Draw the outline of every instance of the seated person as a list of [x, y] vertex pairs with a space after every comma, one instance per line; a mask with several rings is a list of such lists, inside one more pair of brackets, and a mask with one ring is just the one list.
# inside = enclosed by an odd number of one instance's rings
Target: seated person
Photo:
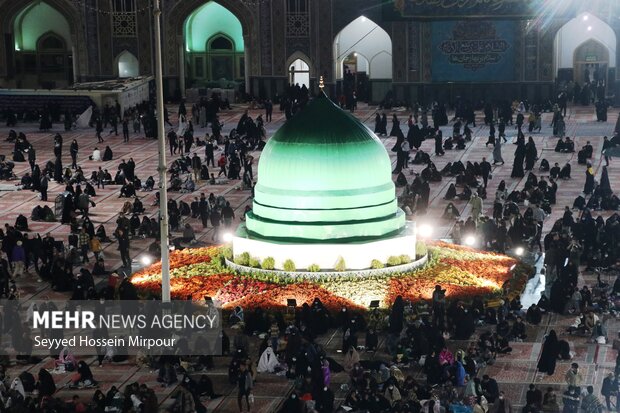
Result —
[[84, 192], [88, 194], [88, 195], [92, 197], [96, 196], [96, 192], [93, 186], [90, 182], [87, 182], [85, 186]]
[[140, 219], [138, 215], [134, 213], [131, 217], [130, 220], [130, 232], [132, 236], [135, 236], [136, 232], [139, 228], [141, 224], [141, 223]]
[[89, 156], [89, 160], [96, 161], [101, 161], [101, 151], [96, 147], [95, 147], [91, 156]]
[[516, 339], [521, 341], [526, 339], [527, 337], [525, 329], [525, 325], [521, 317], [517, 316], [516, 320], [513, 324], [511, 329], [510, 336], [511, 338]]
[[114, 184], [117, 185], [124, 185], [126, 182], [124, 171], [120, 170], [118, 170], [114, 178]]
[[145, 191], [149, 191], [153, 190], [155, 182], [153, 176], [149, 176], [145, 182], [144, 185], [144, 189]]
[[70, 181], [74, 183], [78, 183], [86, 180], [83, 173], [82, 169], [79, 166], [73, 173], [70, 179]]
[[542, 319], [542, 312], [540, 308], [538, 307], [536, 303], [533, 303], [528, 309], [526, 313], [526, 320], [531, 324], [536, 325], [540, 324], [540, 323]]
[[463, 189], [463, 192], [457, 195], [457, 199], [458, 198], [461, 200], [468, 200], [471, 198], [472, 192], [468, 185], [465, 185]]
[[100, 255], [98, 259], [97, 259], [93, 268], [92, 274], [95, 275], [107, 275], [107, 271], [105, 269], [105, 263], [103, 257]]
[[183, 189], [182, 192], [189, 193], [193, 192], [195, 189], [195, 184], [190, 175], [187, 179], [183, 185]]
[[451, 183], [444, 197], [445, 200], [453, 200], [456, 196], [457, 195], [456, 190], [454, 183]]
[[447, 150], [449, 150], [453, 149], [454, 143], [454, 141], [452, 137], [448, 137], [444, 142], [443, 144], [443, 148]]
[[111, 148], [108, 146], [107, 145], [104, 151], [102, 161], [109, 161], [113, 159], [113, 154]]
[[571, 167], [570, 163], [567, 162], [565, 166], [561, 169], [559, 176], [559, 178], [564, 179], [571, 179]]
[[573, 141], [567, 136], [565, 139], [565, 148], [563, 152], [571, 153], [575, 151], [574, 145], [574, 141]]
[[586, 202], [584, 197], [582, 196], [578, 196], [574, 201], [573, 205], [573, 209], [583, 210], [585, 208]]
[[27, 218], [23, 215], [19, 214], [16, 219], [15, 224], [14, 226], [16, 230], [21, 231], [28, 231], [28, 222]]
[[30, 173], [26, 173], [21, 179], [20, 183], [22, 187], [22, 189], [32, 189], [33, 183], [32, 176], [31, 178]]
[[435, 164], [432, 162], [430, 162], [427, 167], [423, 169], [421, 173], [421, 177], [426, 181], [435, 182], [440, 182], [442, 179], [442, 174], [438, 171], [437, 170]]
[[565, 143], [562, 138], [559, 138], [554, 150], [556, 152], [565, 152], [566, 147]]
[[542, 159], [539, 167], [539, 171], [544, 172], [546, 172], [550, 170], [550, 166], [548, 161], [546, 159]]
[[134, 199], [132, 211], [135, 214], [140, 214], [144, 213], [145, 209], [140, 199], [136, 196], [136, 198]]
[[183, 230], [183, 234], [182, 241], [187, 243], [191, 242], [195, 240], [195, 233], [193, 229], [189, 223], [186, 223], [184, 228]]
[[558, 343], [559, 349], [559, 353], [558, 358], [562, 360], [570, 360], [573, 358], [572, 357], [570, 349], [570, 344], [565, 340], [559, 340]]
[[121, 209], [120, 214], [127, 215], [129, 215], [131, 212], [132, 214], [133, 207], [131, 203], [132, 202], [127, 201], [125, 202], [124, 202], [123, 206]]
[[200, 175], [200, 179], [203, 180], [208, 180], [209, 178], [209, 173], [207, 165], [203, 164], [201, 167]]
[[451, 175], [451, 170], [452, 164], [450, 161], [440, 172], [441, 176], [447, 176]]
[[103, 183], [107, 185], [112, 183], [112, 177], [108, 170], [106, 168], [104, 171], [103, 179]]
[[558, 163], [556, 162], [549, 172], [550, 172], [550, 176], [552, 179], [556, 179], [559, 177], [561, 169], [560, 168]]
[[133, 183], [130, 182], [122, 186], [119, 197], [125, 197], [130, 198], [135, 196], [136, 194], [135, 189]]
[[403, 172], [400, 172], [397, 177], [395, 184], [396, 187], [403, 187], [407, 185], [408, 184], [405, 175], [404, 176]]
[[138, 230], [138, 235], [145, 238], [150, 236], [152, 231], [151, 230], [150, 220], [147, 216], [143, 216], [140, 226]]
[[465, 172], [465, 168], [462, 162], [460, 161], [455, 161], [457, 162], [452, 163], [451, 170], [451, 175], [455, 176], [460, 174], [461, 172]]
[[588, 158], [586, 148], [585, 150], [585, 147], [578, 151], [578, 164], [586, 164]]
[[13, 153], [13, 161], [16, 162], [24, 162], [25, 160], [23, 153], [19, 150], [15, 150]]
[[97, 228], [95, 232], [95, 236], [102, 242], [110, 242], [110, 240], [107, 236], [105, 228], [102, 223]]
[[182, 182], [180, 178], [175, 174], [173, 174], [170, 181], [169, 190], [172, 191], [179, 191], [181, 190]]
[[456, 135], [454, 139], [456, 144], [456, 149], [461, 150], [465, 149], [465, 139], [460, 135]]
[[442, 216], [443, 219], [452, 220], [457, 218], [461, 216], [459, 212], [452, 202], [450, 202], [446, 207]]

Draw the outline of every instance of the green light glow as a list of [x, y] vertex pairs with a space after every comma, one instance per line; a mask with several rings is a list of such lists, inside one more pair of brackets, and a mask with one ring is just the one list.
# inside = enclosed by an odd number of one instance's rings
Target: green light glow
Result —
[[377, 239], [400, 232], [405, 227], [405, 215], [397, 206], [389, 156], [383, 144], [370, 130], [351, 115], [334, 105], [324, 94], [310, 103], [298, 114], [281, 127], [265, 146], [258, 165], [258, 182], [256, 186], [252, 212], [246, 215], [246, 225], [249, 233], [264, 239], [278, 239], [301, 240], [305, 242], [332, 242], [336, 240], [347, 241]]
[[15, 50], [20, 51], [36, 51], [37, 40], [44, 34], [48, 32], [53, 32], [63, 38], [67, 47], [71, 48], [71, 37], [69, 24], [65, 17], [58, 11], [44, 2], [33, 2], [22, 10], [16, 17], [14, 22], [15, 44]]
[[243, 33], [241, 24], [237, 17], [226, 8], [215, 2], [211, 1], [198, 8], [187, 18], [184, 28], [184, 35], [186, 43], [186, 50], [193, 52], [205, 52], [207, 42], [215, 33], [222, 33], [232, 38], [235, 44], [235, 49], [238, 53], [244, 51]]

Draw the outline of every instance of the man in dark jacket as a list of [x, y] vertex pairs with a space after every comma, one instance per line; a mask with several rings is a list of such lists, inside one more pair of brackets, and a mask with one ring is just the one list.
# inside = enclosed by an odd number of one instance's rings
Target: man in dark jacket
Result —
[[130, 242], [129, 240], [128, 233], [121, 228], [118, 228], [116, 232], [116, 236], [118, 240], [119, 245], [118, 246], [123, 264], [123, 266], [127, 268], [131, 268], [131, 259], [129, 255]]
[[486, 159], [486, 157], [482, 157], [482, 161], [480, 164], [481, 172], [485, 188], [487, 187], [487, 183], [492, 169], [491, 165]]
[[192, 169], [194, 177], [194, 182], [199, 182], [201, 177], [201, 173], [200, 175], [202, 165], [200, 157], [195, 153], [194, 154], [191, 160]]
[[48, 184], [48, 179], [46, 174], [41, 177], [40, 184], [41, 201], [46, 201], [48, 200], [47, 196]]
[[34, 168], [36, 160], [36, 152], [33, 146], [31, 144], [28, 149], [28, 161], [30, 165], [32, 172], [34, 169]]

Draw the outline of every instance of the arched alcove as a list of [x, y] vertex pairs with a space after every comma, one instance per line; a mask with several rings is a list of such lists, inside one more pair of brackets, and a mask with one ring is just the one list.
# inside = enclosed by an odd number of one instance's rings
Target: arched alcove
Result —
[[[392, 79], [392, 63], [391, 59], [392, 51], [392, 42], [390, 37], [386, 31], [371, 20], [361, 15], [342, 29], [336, 36], [334, 40], [333, 49], [335, 66], [335, 79], [343, 79], [344, 74], [340, 63], [351, 53], [357, 53], [362, 55], [369, 61], [370, 65], [368, 72], [371, 79]], [[383, 53], [391, 57], [389, 60], [381, 59], [373, 63], [373, 57]]]
[[69, 85], [73, 80], [73, 74], [72, 37], [69, 23], [62, 13], [44, 1], [37, 1], [29, 4], [18, 12], [13, 20], [14, 46], [16, 69], [17, 77], [23, 87], [33, 87], [54, 88]]
[[210, 1], [194, 10], [186, 19], [184, 25], [185, 62], [188, 69], [186, 73], [189, 80], [189, 86], [203, 86], [210, 82], [222, 83], [222, 87], [234, 86], [244, 78], [245, 72], [243, 28], [240, 21], [229, 9], [214, 1]]
[[[572, 80], [582, 85], [586, 83], [586, 74], [592, 82], [596, 78], [606, 82], [608, 68], [614, 68], [616, 64], [616, 50], [617, 40], [614, 30], [604, 21], [591, 13], [582, 13], [565, 24], [556, 34], [554, 48], [554, 60], [555, 72], [563, 81], [567, 77], [572, 77]], [[562, 75], [562, 73], [572, 73], [572, 75]]]
[[[337, 82], [337, 93], [345, 95], [348, 101], [355, 91], [358, 100], [378, 102], [382, 100], [387, 92], [391, 89], [392, 73], [392, 40], [386, 31], [370, 19], [360, 16], [343, 28], [336, 36], [333, 43], [334, 78]], [[347, 69], [345, 62], [352, 62], [355, 61], [355, 70]], [[361, 71], [358, 62], [366, 64]]]
[[129, 51], [125, 50], [117, 56], [117, 65], [118, 77], [123, 78], [139, 76], [139, 62], [137, 58]]
[[299, 58], [292, 62], [289, 66], [289, 84], [294, 85], [299, 84], [300, 87], [306, 86], [308, 89], [310, 86], [310, 68], [307, 62]]

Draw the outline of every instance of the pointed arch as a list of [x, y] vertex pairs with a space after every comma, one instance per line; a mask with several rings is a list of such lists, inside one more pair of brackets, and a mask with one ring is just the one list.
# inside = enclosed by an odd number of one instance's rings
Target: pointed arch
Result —
[[[365, 72], [368, 76], [370, 73], [370, 59], [366, 56], [355, 49], [346, 56], [342, 57], [339, 63], [340, 67], [344, 68], [345, 61], [347, 61], [353, 54], [357, 60], [356, 64], [355, 73], [361, 72]], [[359, 63], [362, 61], [362, 64]]]
[[[241, 82], [246, 77], [245, 70], [246, 37], [244, 17], [239, 14], [239, 5], [223, 0], [203, 2], [188, 0], [181, 9], [181, 4], [173, 9], [170, 15], [170, 21], [182, 21], [181, 26], [184, 47], [181, 53], [183, 57], [183, 64], [186, 65], [190, 88], [204, 86], [208, 83], [217, 82], [222, 87], [236, 88], [237, 82]], [[185, 67], [181, 67], [181, 75], [184, 79]], [[189, 10], [184, 7], [195, 6]]]
[[293, 85], [298, 84], [310, 88], [310, 80], [315, 76], [312, 63], [308, 56], [299, 51], [296, 51], [287, 59], [286, 72], [289, 78], [288, 80], [289, 84]]
[[578, 47], [590, 40], [596, 41], [606, 48], [609, 56], [609, 67], [616, 67], [616, 56], [617, 38], [615, 33], [608, 23], [591, 13], [582, 13], [569, 21], [560, 28], [556, 34], [554, 45], [554, 73], [561, 69], [575, 69], [575, 53]]
[[[342, 60], [352, 52], [356, 52], [366, 57], [369, 63], [369, 78], [392, 78], [392, 63], [391, 58], [392, 52], [392, 43], [391, 38], [387, 32], [380, 26], [370, 19], [364, 16], [359, 16], [347, 25], [335, 36], [333, 45], [334, 65], [334, 79], [343, 79], [342, 66]], [[382, 53], [389, 55], [390, 59], [378, 59], [375, 63], [375, 68], [372, 64], [372, 56], [376, 56]], [[378, 73], [381, 77], [374, 76], [373, 72]], [[390, 75], [385, 77], [386, 72]]]
[[310, 78], [315, 78], [316, 74], [314, 66], [311, 59], [304, 53], [300, 51], [294, 51], [289, 57], [286, 62], [285, 72], [288, 73], [291, 66], [296, 60], [300, 60], [304, 62], [308, 65], [309, 69], [309, 74]]
[[139, 61], [137, 57], [127, 50], [124, 50], [120, 53], [119, 53], [115, 60], [115, 73], [117, 77], [121, 78], [134, 77], [139, 76]]

